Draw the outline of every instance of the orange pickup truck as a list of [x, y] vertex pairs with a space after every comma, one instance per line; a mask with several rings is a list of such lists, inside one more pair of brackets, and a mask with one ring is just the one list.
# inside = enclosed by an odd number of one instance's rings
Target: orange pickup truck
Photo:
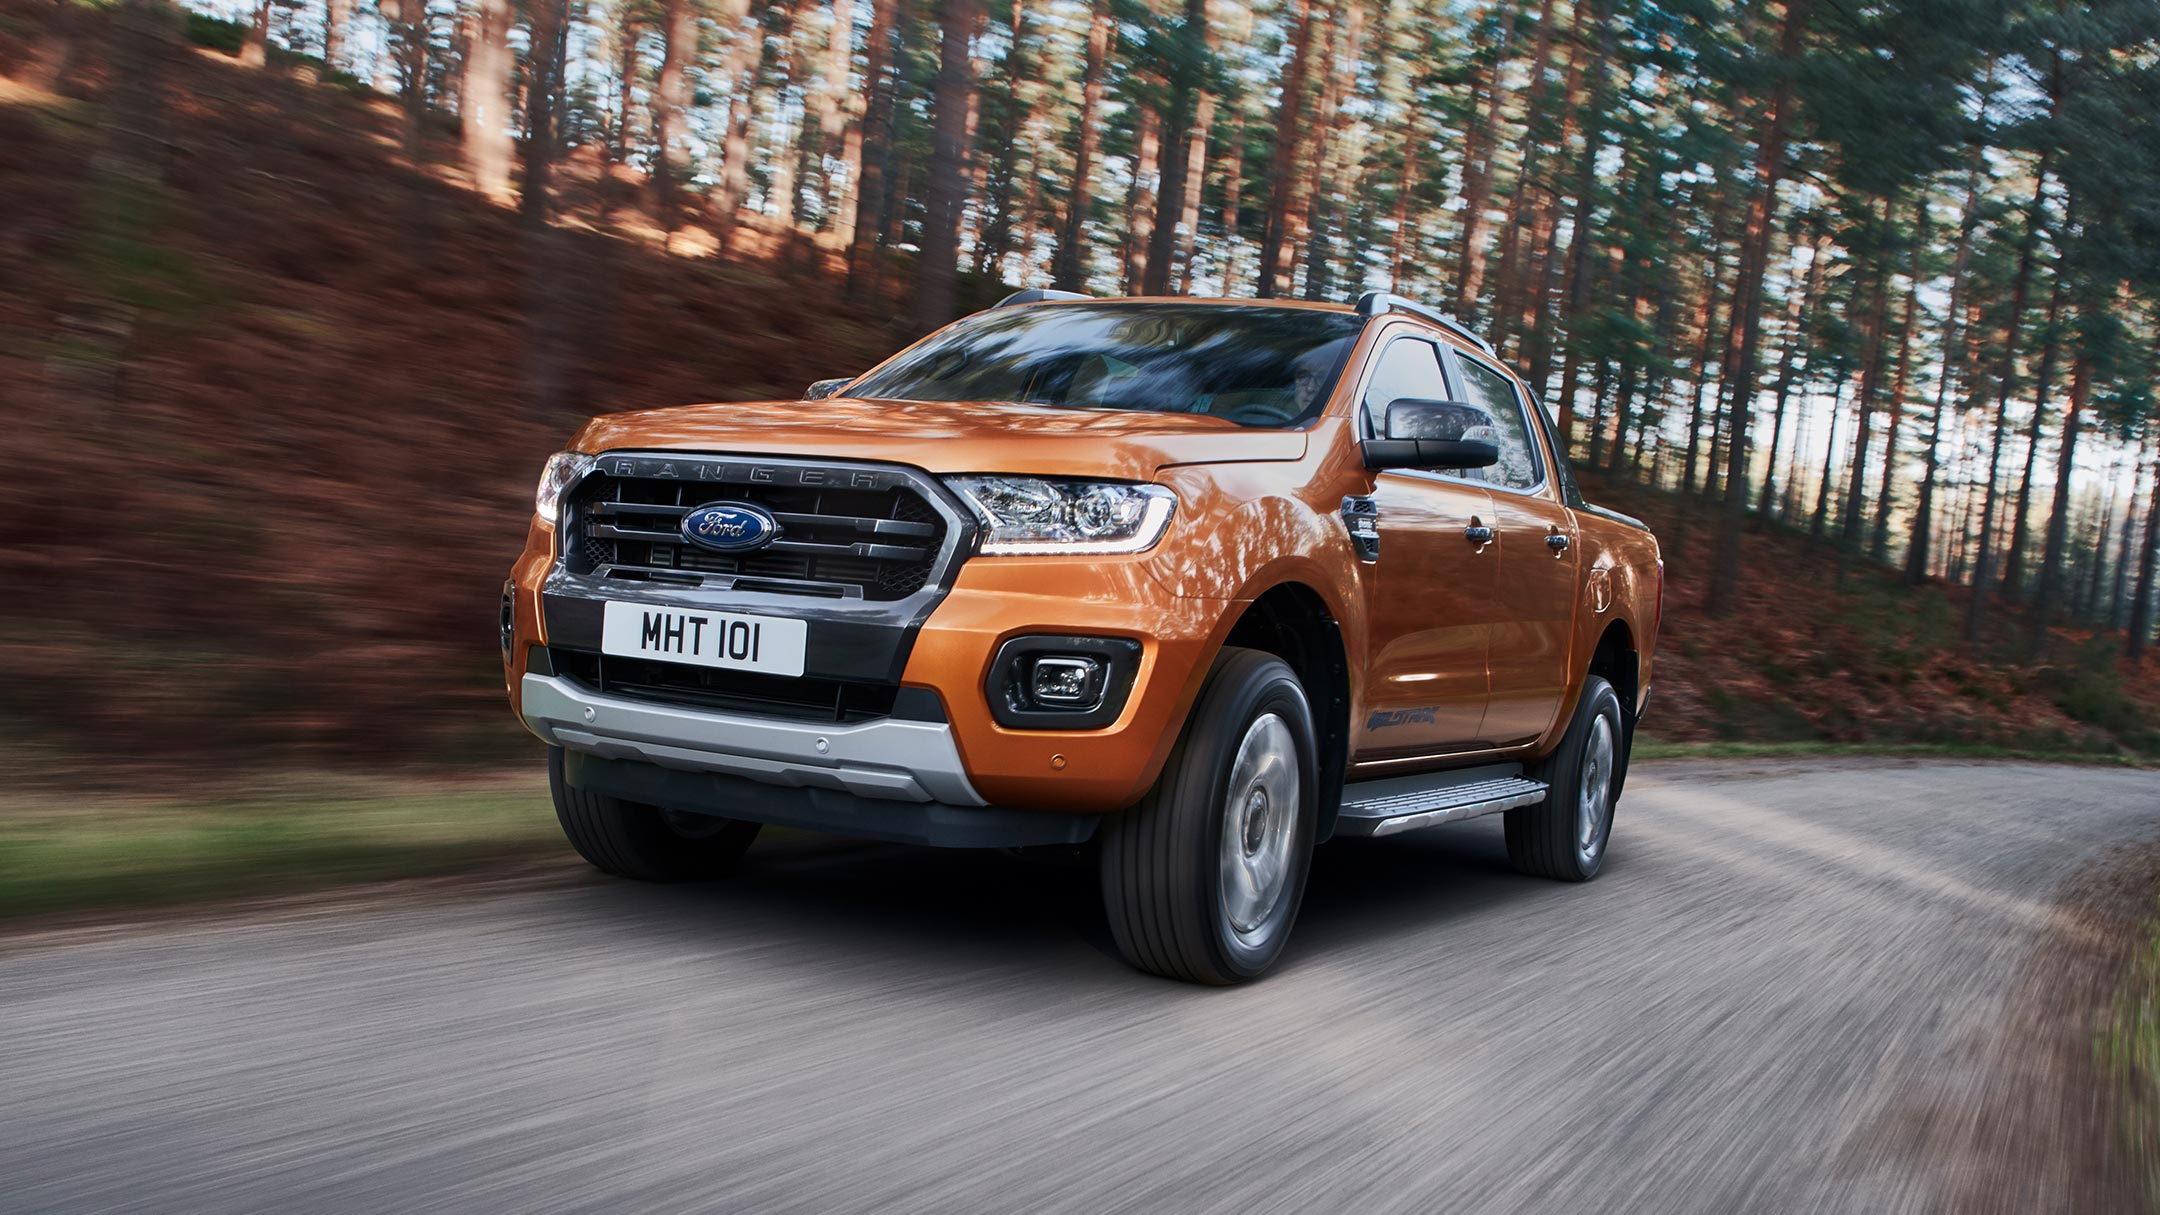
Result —
[[733, 864], [767, 822], [936, 847], [1088, 846], [1117, 944], [1136, 967], [1217, 985], [1256, 978], [1278, 959], [1297, 913], [1313, 845], [1505, 812], [1507, 853], [1522, 872], [1579, 882], [1599, 872], [1647, 690], [1663, 589], [1658, 544], [1642, 524], [1584, 502], [1543, 410], [1484, 342], [1446, 315], [1380, 292], [1343, 306], [1266, 301], [1097, 300], [1032, 289], [930, 335], [860, 377], [816, 384], [802, 401], [687, 406], [595, 418], [545, 467], [527, 545], [503, 591], [500, 640], [512, 706], [548, 752], [556, 810], [572, 845], [599, 869], [647, 881], [707, 878]]

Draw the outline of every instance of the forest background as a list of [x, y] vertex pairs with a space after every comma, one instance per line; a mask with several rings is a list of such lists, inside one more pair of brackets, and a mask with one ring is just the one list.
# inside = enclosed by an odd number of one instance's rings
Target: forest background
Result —
[[1388, 289], [1445, 306], [1485, 332], [1553, 410], [1592, 496], [1651, 519], [1665, 540], [1672, 586], [1648, 735], [1657, 745], [1914, 746], [2133, 756], [2160, 753], [2160, 663], [2153, 662], [2160, 465], [2160, 7], [2143, 0], [1182, 0], [204, 0], [0, 0], [0, 377], [11, 476], [1, 481], [0, 709], [23, 765], [54, 781], [129, 783], [184, 769], [495, 764], [531, 750], [500, 704], [494, 609], [541, 461], [589, 413], [706, 400], [791, 398], [1015, 287], [1339, 300]]

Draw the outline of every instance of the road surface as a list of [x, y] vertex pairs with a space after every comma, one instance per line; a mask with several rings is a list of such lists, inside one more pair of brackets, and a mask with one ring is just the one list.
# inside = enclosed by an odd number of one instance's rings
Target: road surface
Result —
[[[1996, 1069], [2058, 919], [2052, 904], [2087, 870], [2160, 832], [2160, 773], [1909, 760], [1642, 765], [1623, 800], [1606, 874], [1584, 887], [1521, 879], [1506, 870], [1497, 819], [1322, 848], [1287, 964], [1263, 984], [1218, 992], [1145, 978], [1113, 959], [1085, 871], [1019, 859], [799, 838], [760, 848], [734, 884], [662, 889], [579, 878], [494, 895], [293, 907], [114, 930], [71, 930], [0, 942], [0, 1210], [49, 1211], [1687, 1211], [1946, 1209], [1975, 1164], [1971, 1110], [2015, 1097]], [[2006, 1209], [2077, 1206], [2052, 1188], [2028, 1205], [1982, 1185]]]

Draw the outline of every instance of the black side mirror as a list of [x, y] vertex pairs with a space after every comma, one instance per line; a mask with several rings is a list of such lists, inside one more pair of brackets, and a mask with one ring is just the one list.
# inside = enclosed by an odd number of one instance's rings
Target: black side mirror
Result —
[[1500, 461], [1499, 447], [1491, 441], [1463, 438], [1468, 433], [1493, 433], [1494, 420], [1485, 410], [1464, 402], [1411, 398], [1393, 400], [1385, 411], [1385, 436], [1362, 442], [1365, 465], [1372, 469], [1470, 469], [1490, 466]]
[[805, 393], [803, 399], [814, 400], [829, 398], [850, 382], [853, 376], [820, 380], [811, 384]]

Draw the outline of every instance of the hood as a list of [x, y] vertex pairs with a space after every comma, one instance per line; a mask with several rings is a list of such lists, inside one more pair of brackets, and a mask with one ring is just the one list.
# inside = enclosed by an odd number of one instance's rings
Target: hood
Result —
[[1207, 415], [1081, 410], [1001, 403], [954, 403], [838, 398], [814, 401], [716, 403], [596, 417], [579, 436], [576, 447], [587, 452], [646, 449], [860, 459], [904, 463], [938, 473], [996, 472], [1148, 480], [1162, 467], [1191, 464], [1298, 460], [1306, 450], [1306, 431], [1253, 429]]

